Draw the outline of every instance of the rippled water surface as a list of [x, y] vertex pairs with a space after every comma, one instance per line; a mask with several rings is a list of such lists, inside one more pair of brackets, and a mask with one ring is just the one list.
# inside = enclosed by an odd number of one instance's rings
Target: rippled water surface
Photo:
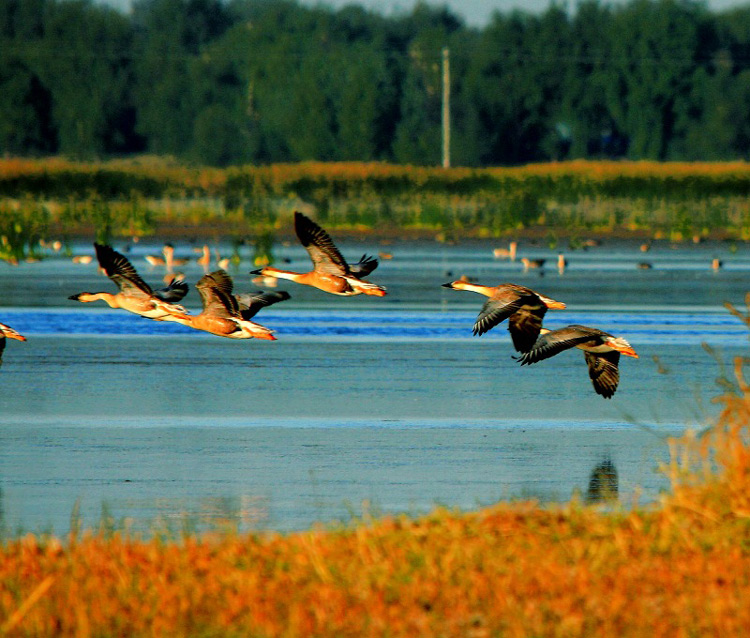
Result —
[[[232, 341], [91, 304], [68, 301], [70, 293], [115, 289], [96, 269], [60, 257], [14, 268], [0, 264], [0, 319], [29, 337], [26, 343], [8, 341], [0, 374], [0, 476], [2, 524], [7, 529], [68, 531], [71, 513], [79, 509], [85, 525], [96, 525], [104, 513], [140, 529], [212, 525], [227, 520], [243, 528], [298, 529], [363, 513], [426, 512], [437, 504], [468, 509], [507, 498], [536, 497], [543, 501], [566, 500], [577, 490], [586, 495], [593, 470], [606, 461], [616, 468], [622, 501], [652, 501], [666, 485], [656, 465], [666, 458], [665, 438], [708, 421], [718, 410], [712, 402], [722, 363], [747, 352], [747, 330], [722, 307], [725, 300], [742, 307], [750, 273], [750, 251], [721, 243], [675, 248], [657, 245], [644, 255], [635, 243], [613, 242], [568, 254], [569, 265], [562, 275], [555, 269], [556, 253], [526, 244], [519, 253], [549, 259], [543, 273], [492, 258], [493, 244], [479, 242], [454, 246], [425, 243], [398, 243], [384, 247], [340, 243], [345, 256], [357, 258], [367, 249], [392, 253], [369, 278], [389, 288], [387, 298], [340, 298], [284, 281], [293, 299], [260, 312], [256, 321], [277, 330], [278, 341]], [[484, 298], [439, 286], [462, 274], [488, 285], [513, 280], [568, 304], [567, 310], [548, 312], [544, 324], [551, 328], [577, 323], [598, 327], [629, 339], [641, 359], [622, 357], [620, 388], [611, 401], [594, 394], [581, 351], [574, 350], [523, 369], [518, 365], [504, 324], [481, 337], [471, 337], [471, 328]], [[157, 285], [165, 272], [147, 265], [142, 255], [159, 247], [138, 245], [129, 255], [145, 279]], [[299, 246], [276, 250], [290, 271], [307, 269], [307, 256]], [[232, 271], [238, 292], [257, 289], [244, 266]], [[199, 265], [182, 268], [192, 285], [202, 273]], [[200, 300], [193, 289], [184, 303], [197, 312]], [[714, 256], [724, 260], [719, 272], [709, 268]], [[185, 243], [177, 253], [193, 254]]]

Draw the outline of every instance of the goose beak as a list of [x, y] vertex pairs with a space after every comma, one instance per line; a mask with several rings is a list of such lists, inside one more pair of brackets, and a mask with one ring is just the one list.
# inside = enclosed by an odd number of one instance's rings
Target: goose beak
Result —
[[249, 271], [249, 274], [254, 275], [262, 275], [262, 267], [261, 269], [257, 269], [255, 270]]
[[450, 282], [442, 284], [442, 287], [451, 288], [451, 289], [454, 288], [454, 282]]
[[565, 303], [552, 300], [547, 300], [549, 301], [545, 301], [545, 306], [546, 304], [548, 308], [555, 309], [566, 309], [566, 306], [567, 307]]

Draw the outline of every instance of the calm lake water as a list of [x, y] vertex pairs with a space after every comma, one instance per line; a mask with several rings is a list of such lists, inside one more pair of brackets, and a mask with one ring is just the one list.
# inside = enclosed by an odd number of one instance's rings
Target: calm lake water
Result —
[[[356, 260], [364, 251], [393, 253], [369, 278], [389, 288], [386, 298], [339, 298], [288, 282], [279, 282], [293, 299], [260, 312], [256, 321], [277, 330], [278, 342], [228, 340], [104, 307], [67, 301], [70, 293], [116, 289], [92, 264], [84, 266], [59, 257], [14, 268], [0, 263], [0, 319], [29, 337], [26, 343], [8, 341], [0, 374], [0, 522], [7, 533], [19, 530], [67, 532], [74, 511], [86, 526], [96, 526], [104, 514], [138, 530], [207, 528], [227, 521], [244, 529], [293, 530], [370, 513], [424, 513], [439, 504], [468, 510], [504, 499], [533, 497], [545, 502], [567, 500], [576, 492], [586, 495], [592, 470], [605, 461], [616, 467], [622, 503], [654, 501], [667, 485], [657, 466], [667, 458], [665, 438], [708, 423], [714, 415], [720, 364], [747, 352], [748, 331], [721, 306], [726, 300], [743, 308], [750, 274], [750, 250], [744, 244], [656, 245], [646, 254], [634, 242], [612, 242], [567, 254], [569, 265], [562, 275], [555, 269], [556, 252], [522, 242], [518, 255], [549, 259], [543, 274], [492, 257], [493, 242], [475, 242], [452, 246], [426, 242], [387, 245], [339, 243], [345, 256]], [[470, 332], [484, 297], [439, 286], [465, 273], [481, 283], [517, 282], [568, 304], [567, 310], [548, 312], [544, 324], [552, 328], [580, 322], [627, 338], [641, 357], [622, 359], [620, 388], [611, 401], [594, 394], [581, 351], [574, 350], [522, 369], [517, 362], [504, 324], [480, 338]], [[145, 280], [157, 284], [165, 272], [147, 265], [142, 255], [160, 247], [139, 244], [129, 255]], [[304, 249], [290, 244], [275, 251], [291, 271], [308, 269]], [[234, 275], [237, 291], [255, 290], [247, 258]], [[181, 267], [192, 285], [203, 272], [196, 263]], [[193, 289], [184, 304], [197, 312], [200, 301]], [[177, 257], [193, 255], [190, 244], [177, 244]], [[715, 273], [709, 266], [719, 256], [725, 265]], [[80, 244], [75, 251], [94, 253], [90, 245]], [[642, 271], [635, 264], [645, 261], [653, 267]]]

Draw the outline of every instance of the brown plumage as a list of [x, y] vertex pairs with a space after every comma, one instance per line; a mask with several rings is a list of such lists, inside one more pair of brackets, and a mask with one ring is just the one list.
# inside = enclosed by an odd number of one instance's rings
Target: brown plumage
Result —
[[455, 290], [465, 290], [478, 293], [488, 297], [479, 314], [473, 328], [473, 335], [482, 335], [506, 319], [509, 323], [508, 327], [515, 349], [521, 352], [526, 352], [534, 345], [540, 332], [543, 318], [548, 308], [565, 309], [565, 304], [546, 297], [526, 287], [509, 283], [501, 284], [497, 286], [487, 286], [475, 284], [462, 280], [456, 280], [442, 285]]
[[194, 316], [186, 315], [175, 320], [187, 326], [219, 336], [236, 339], [244, 339], [255, 338], [269, 340], [276, 340], [272, 330], [248, 320], [258, 311], [252, 308], [252, 304], [242, 302], [233, 293], [233, 283], [231, 277], [223, 270], [218, 270], [202, 277], [196, 285], [202, 299], [203, 309], [200, 314]]
[[532, 348], [518, 358], [522, 365], [528, 365], [551, 357], [565, 350], [575, 347], [583, 350], [591, 381], [596, 392], [605, 398], [611, 398], [617, 390], [619, 379], [619, 362], [621, 353], [638, 359], [637, 354], [627, 341], [598, 329], [579, 325], [571, 325], [564, 328], [550, 331], [545, 329], [541, 329], [541, 335]]
[[167, 321], [175, 321], [177, 315], [185, 315], [186, 311], [183, 307], [174, 303], [181, 300], [188, 293], [188, 286], [183, 281], [173, 278], [167, 287], [154, 291], [139, 275], [127, 258], [107, 245], [95, 243], [96, 254], [100, 266], [107, 276], [117, 285], [119, 292], [115, 294], [104, 292], [93, 293], [85, 292], [70, 296], [69, 299], [84, 302], [105, 301], [111, 308], [119, 308], [151, 319]]
[[306, 273], [299, 273], [267, 267], [252, 271], [251, 274], [269, 276], [290, 280], [300, 284], [311, 286], [332, 294], [347, 296], [362, 294], [376, 296], [384, 296], [386, 292], [385, 288], [362, 279], [373, 271], [378, 265], [378, 259], [365, 255], [355, 264], [348, 264], [326, 231], [313, 221], [299, 212], [295, 212], [295, 230], [299, 240], [306, 249], [313, 264], [313, 270]]

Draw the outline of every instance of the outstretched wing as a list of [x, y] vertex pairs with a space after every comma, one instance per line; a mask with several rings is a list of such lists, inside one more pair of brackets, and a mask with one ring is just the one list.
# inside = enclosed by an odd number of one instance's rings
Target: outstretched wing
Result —
[[189, 290], [188, 284], [181, 279], [173, 278], [166, 287], [155, 291], [153, 293], [155, 297], [163, 301], [172, 303], [180, 301], [185, 297]]
[[352, 274], [346, 261], [341, 254], [326, 231], [313, 221], [299, 212], [295, 212], [295, 231], [301, 243], [307, 250], [313, 263], [315, 271], [336, 276], [348, 276]]
[[614, 394], [618, 386], [619, 380], [619, 370], [618, 366], [620, 358], [620, 352], [614, 351], [603, 353], [595, 353], [584, 351], [585, 359], [587, 363], [590, 377], [594, 388], [597, 393], [605, 398], [611, 398]]
[[238, 303], [239, 309], [242, 319], [249, 320], [259, 312], [262, 308], [290, 299], [290, 294], [285, 291], [271, 292], [245, 293], [243, 294], [234, 296]]
[[519, 309], [520, 305], [518, 299], [508, 303], [503, 303], [489, 298], [484, 304], [474, 324], [473, 331], [473, 335], [482, 335], [512, 315]]
[[522, 365], [532, 364], [541, 360], [549, 358], [563, 351], [591, 341], [597, 335], [589, 330], [579, 326], [570, 326], [556, 330], [553, 330], [544, 334], [539, 337], [531, 349], [518, 358]]
[[509, 322], [508, 329], [511, 335], [514, 346], [516, 350], [523, 353], [527, 352], [533, 348], [539, 336], [542, 325], [542, 321], [547, 311], [547, 306], [540, 300], [523, 303], [519, 309], [509, 317]]
[[237, 301], [232, 294], [233, 284], [230, 276], [223, 270], [219, 270], [212, 273], [205, 275], [197, 282], [196, 287], [201, 296], [204, 313], [227, 318], [231, 317], [235, 318], [239, 316], [239, 306]]
[[[485, 302], [474, 325], [473, 334], [482, 335], [518, 311], [524, 306], [534, 309], [538, 306], [545, 306], [541, 316], [546, 312], [546, 307], [535, 293], [527, 288], [513, 284], [504, 284], [499, 286], [492, 296]], [[523, 318], [519, 316], [519, 323], [523, 323]]]
[[371, 256], [363, 255], [359, 262], [358, 262], [349, 266], [350, 273], [358, 278], [364, 278], [377, 268], [379, 263], [377, 259]]
[[94, 243], [97, 257], [100, 266], [108, 277], [117, 285], [121, 292], [132, 295], [147, 295], [149, 296], [153, 294], [151, 287], [142, 279], [127, 258], [108, 245]]

